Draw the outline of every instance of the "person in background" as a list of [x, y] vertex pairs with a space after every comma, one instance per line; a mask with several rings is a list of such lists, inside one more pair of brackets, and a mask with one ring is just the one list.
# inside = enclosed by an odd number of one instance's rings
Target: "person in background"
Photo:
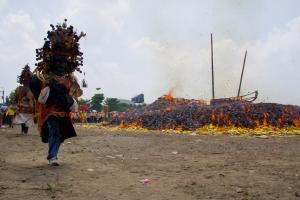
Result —
[[3, 123], [4, 113], [2, 109], [0, 107], [0, 128], [1, 128]]
[[20, 76], [18, 76], [18, 82], [22, 85], [18, 87], [17, 88], [15, 92], [15, 98], [14, 102], [17, 108], [17, 113], [13, 121], [17, 124], [21, 124], [21, 134], [23, 135], [27, 135], [29, 127], [34, 123], [32, 114], [34, 113], [35, 102], [34, 97], [29, 87], [30, 81], [32, 76], [33, 76], [29, 66], [27, 64], [23, 69]]
[[89, 110], [86, 115], [87, 124], [88, 123], [92, 123], [92, 114]]
[[13, 128], [13, 120], [16, 112], [14, 107], [12, 106], [14, 105], [10, 105], [10, 107], [9, 105], [6, 112], [7, 122], [10, 128]]
[[97, 113], [98, 112], [94, 111], [92, 113], [92, 123], [96, 123], [97, 121], [96, 115]]
[[98, 123], [102, 122], [100, 121], [101, 115], [100, 117], [100, 112], [97, 112], [96, 115], [96, 122]]

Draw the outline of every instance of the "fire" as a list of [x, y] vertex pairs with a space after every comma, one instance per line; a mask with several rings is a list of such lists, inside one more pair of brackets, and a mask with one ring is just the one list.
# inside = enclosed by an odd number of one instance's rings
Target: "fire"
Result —
[[264, 117], [263, 122], [263, 126], [266, 127], [268, 126], [267, 117], [268, 119], [268, 113], [265, 112], [263, 113]]
[[170, 89], [166, 95], [165, 96], [169, 98], [173, 98], [173, 93], [174, 93], [173, 89]]
[[211, 121], [215, 121], [216, 120], [216, 116], [214, 110], [211, 115]]
[[294, 126], [300, 128], [300, 119], [297, 119], [293, 121]]
[[224, 122], [226, 126], [227, 127], [232, 128], [230, 127], [234, 127], [234, 126], [231, 122], [229, 118], [226, 116], [224, 116]]
[[296, 131], [300, 132], [300, 112], [299, 107], [295, 106], [285, 105], [270, 103], [260, 103], [256, 104], [247, 102], [237, 101], [237, 102], [209, 105], [202, 100], [187, 99], [181, 98], [174, 98], [171, 90], [166, 94], [159, 98], [154, 102], [144, 107], [137, 108], [129, 111], [117, 118], [111, 119], [110, 125], [116, 124], [121, 128], [127, 129], [132, 128], [134, 129], [141, 128], [149, 130], [167, 130], [186, 131], [207, 130], [221, 132], [241, 132], [241, 130], [251, 132], [279, 132], [286, 132], [287, 130], [294, 133]]
[[261, 127], [261, 124], [259, 120], [255, 120], [256, 127]]
[[125, 122], [122, 120], [119, 126], [121, 128], [127, 128], [129, 126], [123, 123]]
[[164, 95], [160, 98], [163, 98], [164, 102], [164, 103], [168, 104], [167, 103], [173, 102], [172, 101], [174, 98], [172, 92], [173, 94], [173, 90], [171, 90], [173, 89], [169, 90], [167, 94]]

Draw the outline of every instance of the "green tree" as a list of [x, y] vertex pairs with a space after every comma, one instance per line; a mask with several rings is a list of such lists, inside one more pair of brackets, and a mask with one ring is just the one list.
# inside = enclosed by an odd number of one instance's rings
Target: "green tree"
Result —
[[102, 103], [104, 99], [104, 94], [102, 93], [98, 93], [100, 94], [95, 94], [92, 98], [91, 100], [90, 107], [92, 110], [101, 111], [102, 107], [102, 106], [101, 102]]
[[90, 102], [90, 100], [81, 98], [78, 100], [79, 105], [88, 105]]
[[119, 100], [116, 98], [106, 98], [104, 104], [108, 106], [109, 108], [109, 112], [114, 111], [118, 111], [120, 101], [119, 103]]
[[120, 103], [119, 102], [117, 111], [122, 112], [126, 111], [131, 108], [133, 107], [133, 106], [126, 103]]
[[120, 103], [120, 101], [116, 98], [106, 98], [104, 102], [105, 105], [108, 105], [110, 113], [112, 111], [116, 111], [123, 112], [127, 110], [132, 107], [133, 107], [133, 106], [126, 103]]
[[8, 105], [12, 104], [15, 100], [15, 96], [16, 96], [15, 90], [14, 90], [10, 92], [9, 96], [6, 96], [6, 104]]

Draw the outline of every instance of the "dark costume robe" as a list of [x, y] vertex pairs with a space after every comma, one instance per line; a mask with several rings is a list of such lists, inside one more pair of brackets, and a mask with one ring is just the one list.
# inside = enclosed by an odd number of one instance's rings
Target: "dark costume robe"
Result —
[[59, 125], [59, 136], [61, 143], [66, 139], [77, 136], [70, 117], [70, 107], [73, 105], [74, 101], [72, 97], [74, 93], [69, 94], [74, 90], [74, 86], [78, 85], [75, 79], [71, 75], [64, 79], [63, 83], [54, 79], [49, 80], [45, 83], [41, 81], [34, 75], [32, 79], [30, 85], [31, 90], [36, 100], [38, 100], [41, 90], [46, 87], [50, 87], [50, 92], [47, 101], [43, 104], [37, 102], [36, 110], [37, 118], [38, 123], [42, 142], [47, 143], [48, 139], [49, 132], [46, 121], [50, 119], [50, 121], [56, 120]]

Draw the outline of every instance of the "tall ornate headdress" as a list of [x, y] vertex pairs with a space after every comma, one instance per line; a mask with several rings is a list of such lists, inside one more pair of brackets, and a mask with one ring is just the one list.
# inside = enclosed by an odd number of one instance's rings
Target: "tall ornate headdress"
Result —
[[67, 20], [65, 19], [63, 23], [55, 26], [51, 24], [52, 30], [47, 32], [47, 38], [44, 38], [45, 42], [42, 48], [36, 50], [36, 59], [38, 63], [36, 63], [37, 68], [34, 71], [37, 75], [39, 79], [45, 79], [49, 74], [53, 74], [59, 76], [63, 76], [71, 73], [75, 71], [75, 70], [81, 72], [80, 68], [83, 64], [83, 54], [80, 50], [79, 43], [80, 38], [85, 36], [86, 34], [82, 32], [78, 35], [73, 29], [73, 26], [67, 26]]

